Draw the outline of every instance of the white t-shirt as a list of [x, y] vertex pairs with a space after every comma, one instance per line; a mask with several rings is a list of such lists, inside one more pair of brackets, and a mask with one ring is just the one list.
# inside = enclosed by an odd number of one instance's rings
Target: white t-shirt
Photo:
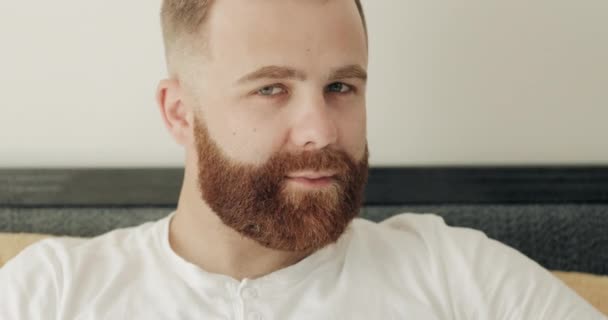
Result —
[[606, 318], [540, 266], [516, 251], [487, 237], [479, 231], [446, 226], [442, 219], [434, 215], [400, 214], [378, 224], [362, 219], [355, 219], [337, 243], [328, 246], [293, 265], [259, 278], [239, 281], [227, 276], [207, 272], [187, 262], [173, 252], [168, 241], [168, 227], [171, 214], [166, 218], [131, 228], [120, 229], [92, 239], [61, 238], [44, 240], [29, 247], [0, 269], [0, 320], [101, 319], [236, 319], [242, 320], [329, 319], [438, 319], [562, 319], [589, 320]]

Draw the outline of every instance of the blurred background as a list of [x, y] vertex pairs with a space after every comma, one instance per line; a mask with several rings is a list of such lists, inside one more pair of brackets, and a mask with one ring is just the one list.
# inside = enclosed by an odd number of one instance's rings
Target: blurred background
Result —
[[[399, 0], [364, 0], [370, 35], [370, 81], [368, 95], [368, 131], [372, 166], [595, 164], [608, 164], [608, 133], [605, 122], [608, 117], [608, 0], [580, 0], [500, 1], [466, 0], [454, 2]], [[163, 125], [154, 100], [156, 84], [165, 74], [159, 22], [160, 0], [136, 1], [109, 0], [99, 1], [58, 0], [54, 1], [0, 1], [0, 167], [139, 167], [182, 166], [183, 150], [173, 142]]]

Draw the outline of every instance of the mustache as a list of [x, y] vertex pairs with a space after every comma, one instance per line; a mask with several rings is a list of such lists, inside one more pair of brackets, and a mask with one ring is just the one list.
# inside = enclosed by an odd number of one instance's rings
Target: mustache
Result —
[[317, 150], [300, 152], [296, 154], [284, 152], [273, 155], [263, 166], [260, 170], [275, 176], [286, 176], [290, 173], [297, 171], [330, 171], [338, 176], [347, 174], [356, 167], [356, 162], [346, 151], [330, 148], [326, 148]]

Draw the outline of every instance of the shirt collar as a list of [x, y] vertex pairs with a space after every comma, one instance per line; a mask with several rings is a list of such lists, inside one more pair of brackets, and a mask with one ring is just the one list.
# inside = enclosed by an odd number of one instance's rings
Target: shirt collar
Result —
[[339, 267], [343, 264], [344, 252], [350, 239], [350, 233], [351, 223], [347, 228], [344, 233], [337, 241], [322, 248], [294, 264], [258, 278], [239, 281], [227, 275], [209, 272], [185, 260], [174, 252], [169, 243], [169, 224], [176, 212], [174, 211], [159, 222], [159, 228], [162, 250], [167, 254], [171, 267], [191, 286], [208, 291], [225, 290], [234, 291], [246, 284], [251, 287], [256, 287], [263, 294], [270, 294], [283, 291], [288, 288], [315, 275], [315, 271], [324, 265], [330, 264]]

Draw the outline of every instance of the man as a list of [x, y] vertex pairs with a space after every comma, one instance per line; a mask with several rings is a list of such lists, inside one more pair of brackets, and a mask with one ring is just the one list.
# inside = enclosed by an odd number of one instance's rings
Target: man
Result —
[[0, 319], [602, 319], [599, 313], [534, 262], [473, 230], [448, 227], [434, 215], [398, 215], [378, 225], [356, 218], [367, 177], [366, 109], [365, 96], [368, 50], [364, 17], [359, 1], [351, 0], [166, 0], [161, 9], [169, 76], [159, 84], [158, 97], [161, 115], [172, 136], [186, 151], [185, 177], [176, 211], [163, 220], [112, 232], [90, 240], [63, 239], [47, 240], [30, 247], [1, 269]]

